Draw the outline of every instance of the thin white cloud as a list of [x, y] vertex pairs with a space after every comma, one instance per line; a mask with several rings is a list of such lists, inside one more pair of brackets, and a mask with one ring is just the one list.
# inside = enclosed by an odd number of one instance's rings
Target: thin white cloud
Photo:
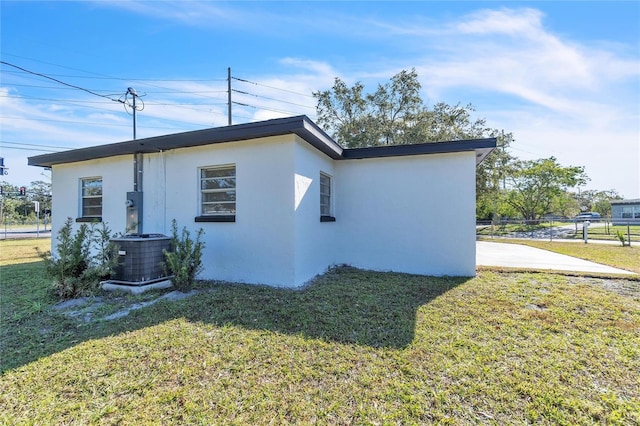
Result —
[[211, 25], [233, 21], [237, 21], [242, 19], [240, 15], [230, 8], [222, 7], [220, 3], [213, 2], [191, 1], [148, 1], [120, 0], [118, 1], [97, 1], [94, 3], [107, 7], [113, 7], [118, 8], [142, 15], [167, 20], [178, 21], [184, 24], [201, 26], [204, 25]]
[[495, 34], [503, 34], [513, 36], [522, 36], [526, 38], [533, 38], [546, 37], [545, 33], [542, 29], [542, 19], [544, 15], [541, 11], [529, 8], [516, 10], [503, 8], [499, 10], [494, 10], [486, 9], [474, 12], [468, 15], [460, 21], [454, 23], [448, 27], [449, 31], [455, 33], [476, 35]]

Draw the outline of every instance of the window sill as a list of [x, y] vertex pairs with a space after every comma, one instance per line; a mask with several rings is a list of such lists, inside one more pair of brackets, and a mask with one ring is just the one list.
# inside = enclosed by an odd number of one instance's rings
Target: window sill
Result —
[[102, 217], [80, 217], [75, 219], [75, 222], [79, 223], [83, 222], [85, 223], [98, 222], [102, 222]]
[[336, 218], [332, 216], [327, 216], [324, 215], [320, 216], [320, 222], [335, 222], [336, 220]]
[[195, 217], [195, 222], [235, 222], [235, 215], [217, 215], [213, 216], [199, 216]]

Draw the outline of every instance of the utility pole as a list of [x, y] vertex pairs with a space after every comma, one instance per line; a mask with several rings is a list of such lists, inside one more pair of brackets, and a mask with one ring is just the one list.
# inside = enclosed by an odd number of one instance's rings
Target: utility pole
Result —
[[228, 67], [228, 125], [232, 125], [232, 104], [231, 95], [232, 91], [231, 86], [231, 69], [232, 68]]
[[135, 89], [131, 87], [128, 87], [127, 92], [127, 94], [131, 94], [133, 99], [132, 103], [133, 115], [133, 140], [136, 140], [136, 103], [137, 93]]

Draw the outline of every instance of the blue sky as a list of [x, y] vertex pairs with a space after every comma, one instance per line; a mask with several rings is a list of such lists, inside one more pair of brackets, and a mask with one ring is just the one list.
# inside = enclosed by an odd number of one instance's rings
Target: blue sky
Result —
[[[137, 115], [137, 138], [225, 125], [227, 121], [227, 67], [232, 68], [233, 81], [233, 124], [303, 113], [315, 119], [313, 91], [329, 89], [337, 76], [351, 84], [361, 80], [370, 91], [403, 69], [416, 68], [422, 85], [422, 97], [430, 104], [438, 102], [474, 104], [477, 118], [485, 118], [488, 126], [514, 133], [513, 154], [523, 159], [556, 157], [562, 165], [583, 165], [591, 180], [585, 189], [616, 190], [627, 198], [640, 198], [640, 2], [540, 2], [147, 2], [125, 1], [47, 2], [1, 1], [1, 60], [116, 99], [132, 86], [141, 94], [146, 108]], [[132, 117], [120, 104], [2, 64], [0, 68], [0, 153], [11, 172], [3, 180], [20, 186], [43, 178], [41, 169], [26, 166], [28, 155], [126, 140], [132, 138]]]

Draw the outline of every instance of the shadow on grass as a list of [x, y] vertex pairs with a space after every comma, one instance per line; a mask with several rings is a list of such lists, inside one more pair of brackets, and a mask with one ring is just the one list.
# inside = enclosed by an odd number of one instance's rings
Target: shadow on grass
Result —
[[307, 337], [342, 343], [351, 343], [376, 347], [402, 348], [411, 343], [414, 336], [416, 314], [419, 307], [469, 279], [458, 277], [437, 278], [395, 273], [380, 273], [344, 267], [330, 271], [316, 279], [309, 287], [298, 291], [247, 285], [223, 285], [215, 287], [211, 292], [189, 303], [198, 308], [186, 315], [187, 319], [212, 323], [218, 325], [231, 324], [249, 328], [256, 328], [290, 334], [300, 334]]
[[47, 310], [15, 324], [19, 337], [8, 338], [3, 332], [2, 347], [6, 354], [14, 354], [13, 358], [2, 357], [2, 371], [20, 366], [87, 340], [94, 339], [151, 326], [177, 318], [220, 326], [232, 325], [250, 329], [264, 330], [347, 344], [355, 344], [376, 347], [403, 348], [413, 342], [417, 312], [419, 308], [449, 290], [469, 280], [464, 277], [427, 277], [396, 273], [370, 272], [347, 267], [342, 267], [327, 272], [304, 289], [296, 290], [241, 284], [214, 284], [197, 295], [175, 302], [160, 302], [151, 307], [132, 312], [127, 316], [115, 321], [101, 321], [83, 324]]

